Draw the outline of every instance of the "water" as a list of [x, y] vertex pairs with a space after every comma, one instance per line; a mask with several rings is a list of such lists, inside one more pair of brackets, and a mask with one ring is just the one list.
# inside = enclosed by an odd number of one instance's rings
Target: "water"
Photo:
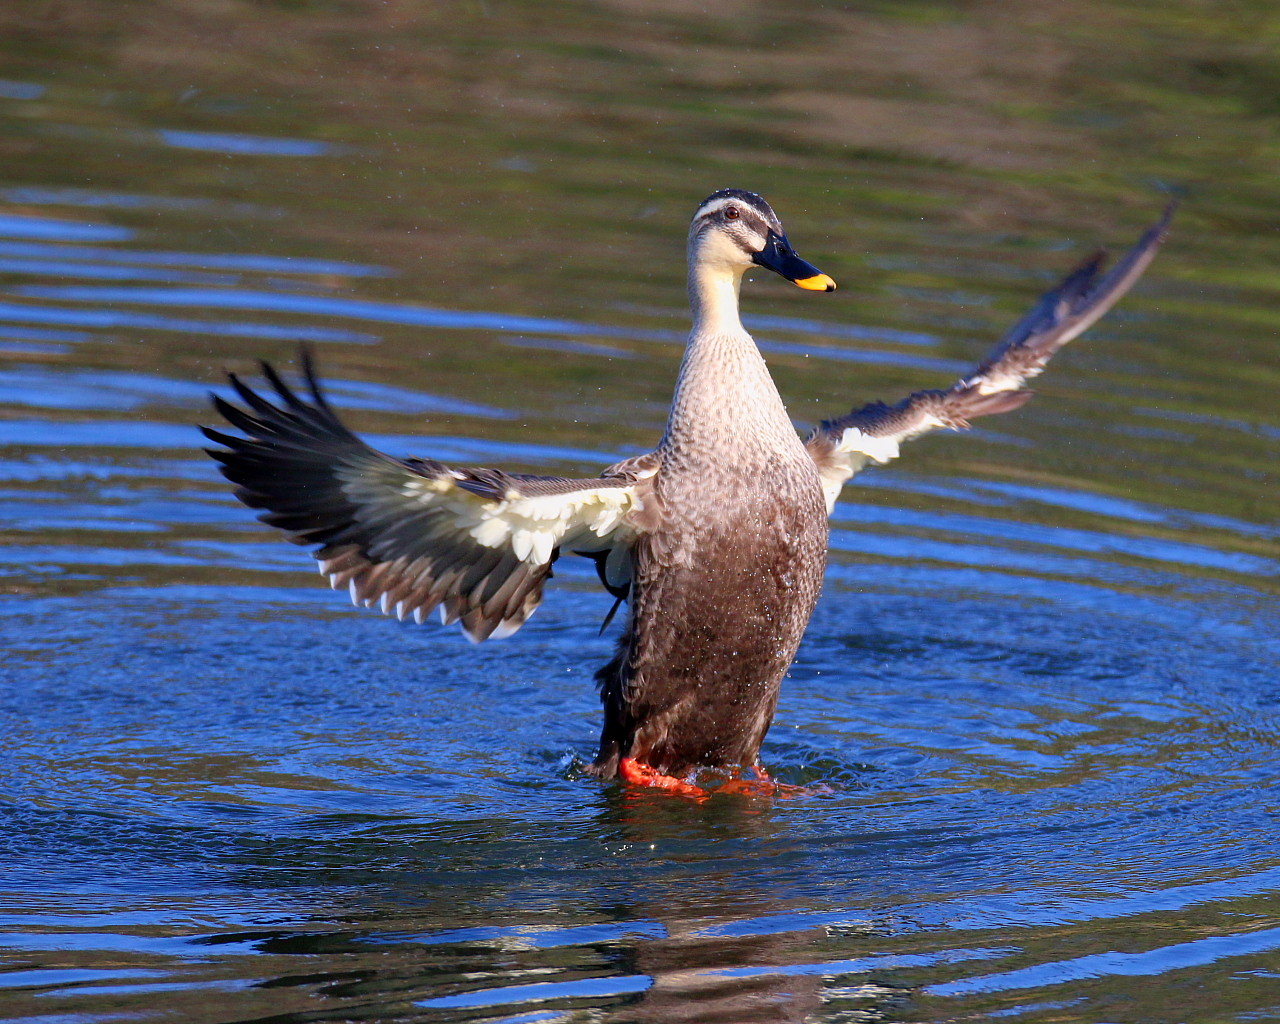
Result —
[[[1275, 329], [1274, 12], [1259, 3], [1219, 15], [1192, 5], [842, 5], [495, 3], [421, 8], [358, 4], [118, 5], [79, 0], [39, 19], [21, 4], [0, 12], [0, 619], [6, 756], [0, 760], [0, 1017], [49, 1024], [128, 1021], [708, 1022], [1017, 1020], [1050, 1022], [1253, 1021], [1280, 1019], [1280, 870], [1276, 753], [1280, 722]], [[1051, 367], [1033, 404], [969, 434], [919, 441], [898, 464], [865, 473], [836, 508], [828, 586], [763, 755], [782, 779], [828, 786], [823, 798], [691, 802], [585, 779], [599, 718], [590, 676], [612, 644], [596, 630], [609, 604], [588, 566], [562, 561], [549, 600], [516, 639], [473, 647], [451, 630], [403, 625], [350, 607], [320, 585], [305, 555], [257, 527], [198, 449], [208, 387], [309, 340], [350, 422], [392, 452], [537, 471], [585, 473], [652, 445], [660, 432], [684, 334], [682, 236], [694, 203], [726, 184], [759, 189], [775, 203], [800, 250], [843, 285], [816, 298], [767, 279], [747, 288], [747, 315], [800, 422], [942, 382], [971, 363], [1052, 278], [1098, 243], [1129, 245], [1175, 187], [1188, 193], [1173, 239], [1135, 295]]]

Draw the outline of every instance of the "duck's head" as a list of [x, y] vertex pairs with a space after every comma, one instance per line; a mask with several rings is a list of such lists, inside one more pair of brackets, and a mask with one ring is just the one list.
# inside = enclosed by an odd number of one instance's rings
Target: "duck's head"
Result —
[[769, 269], [802, 288], [815, 291], [834, 291], [837, 285], [830, 277], [799, 257], [791, 245], [777, 215], [760, 195], [740, 189], [722, 189], [712, 194], [700, 204], [692, 220], [689, 235], [689, 256], [691, 265], [730, 271], [739, 276], [754, 265]]

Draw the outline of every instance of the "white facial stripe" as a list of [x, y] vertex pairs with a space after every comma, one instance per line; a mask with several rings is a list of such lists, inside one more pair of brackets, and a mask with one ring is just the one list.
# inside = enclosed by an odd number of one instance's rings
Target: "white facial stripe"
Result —
[[713, 216], [731, 205], [735, 206], [745, 214], [745, 219], [756, 218], [766, 231], [772, 229], [780, 232], [780, 224], [773, 224], [776, 218], [767, 215], [753, 204], [736, 197], [728, 196], [709, 202], [699, 209], [695, 216], [694, 220], [699, 221]]
[[714, 215], [730, 205], [742, 205], [741, 201], [733, 197], [724, 197], [702, 206], [695, 216], [695, 219], [705, 218]]

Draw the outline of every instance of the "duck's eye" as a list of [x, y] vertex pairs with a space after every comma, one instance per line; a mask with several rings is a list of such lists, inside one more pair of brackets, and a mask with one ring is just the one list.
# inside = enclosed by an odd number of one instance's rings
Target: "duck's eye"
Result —
[[724, 214], [726, 220], [736, 220], [740, 218], [740, 212], [738, 208], [730, 206], [725, 209]]

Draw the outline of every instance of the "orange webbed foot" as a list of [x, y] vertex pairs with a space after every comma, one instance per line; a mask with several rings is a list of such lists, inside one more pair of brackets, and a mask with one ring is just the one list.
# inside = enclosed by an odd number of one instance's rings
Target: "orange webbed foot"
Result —
[[[625, 783], [640, 787], [659, 789], [703, 803], [715, 795], [724, 794], [763, 799], [792, 799], [826, 794], [831, 791], [825, 786], [812, 787], [800, 786], [776, 781], [761, 767], [745, 770], [755, 773], [753, 777], [734, 776], [722, 782], [701, 785], [663, 773], [657, 769], [633, 758], [624, 758], [619, 761], [618, 774]], [[723, 778], [723, 772], [710, 772]], [[733, 769], [740, 772], [744, 769]]]
[[702, 801], [710, 795], [703, 788], [675, 777], [664, 774], [650, 766], [631, 758], [622, 758], [619, 762], [619, 775], [627, 784], [660, 789]]
[[719, 788], [718, 792], [729, 793], [743, 796], [763, 798], [790, 799], [814, 795], [820, 791], [801, 786], [779, 782], [773, 779], [764, 768], [756, 767], [756, 778], [738, 778], [732, 779]]

